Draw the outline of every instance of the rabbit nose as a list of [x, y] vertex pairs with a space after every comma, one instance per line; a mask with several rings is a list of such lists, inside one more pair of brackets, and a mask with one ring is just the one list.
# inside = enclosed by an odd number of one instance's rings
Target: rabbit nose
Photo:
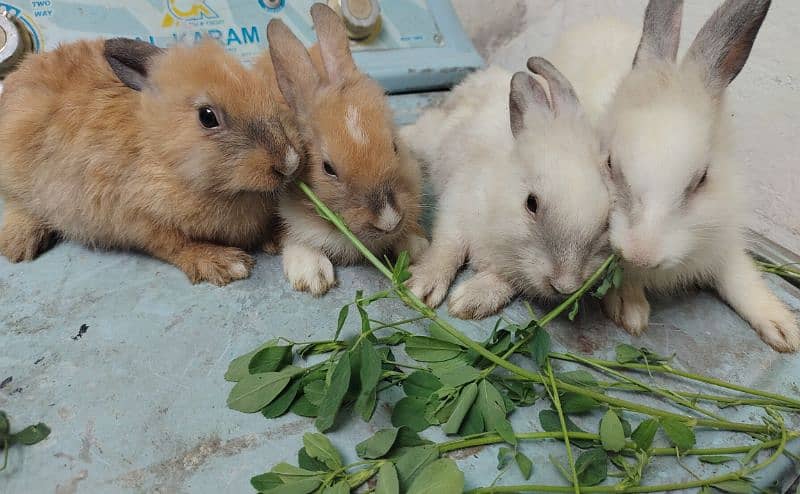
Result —
[[551, 286], [556, 292], [564, 295], [568, 295], [573, 293], [580, 287], [581, 283], [577, 280], [571, 277], [563, 276], [548, 279]]
[[291, 146], [286, 153], [282, 162], [278, 164], [275, 168], [276, 172], [285, 177], [289, 177], [296, 171], [299, 166], [300, 161], [298, 153]]
[[377, 219], [373, 224], [374, 227], [385, 233], [389, 233], [395, 230], [400, 223], [403, 217], [401, 213], [396, 210], [394, 206], [387, 204], [382, 209]]

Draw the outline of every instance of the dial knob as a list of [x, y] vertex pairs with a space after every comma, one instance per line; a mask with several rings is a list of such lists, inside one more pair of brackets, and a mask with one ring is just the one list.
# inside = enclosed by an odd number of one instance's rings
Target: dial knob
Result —
[[33, 44], [32, 39], [30, 34], [12, 15], [5, 11], [0, 11], [0, 77], [2, 77], [12, 70], [25, 54], [32, 51]]
[[378, 0], [332, 0], [333, 7], [341, 16], [348, 32], [348, 36], [354, 40], [362, 40], [371, 36], [380, 30], [380, 8]]

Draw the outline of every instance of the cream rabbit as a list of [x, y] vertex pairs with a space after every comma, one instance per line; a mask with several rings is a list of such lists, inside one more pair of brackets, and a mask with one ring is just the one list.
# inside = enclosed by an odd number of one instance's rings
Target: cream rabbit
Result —
[[412, 291], [433, 307], [443, 300], [462, 263], [468, 258], [476, 274], [455, 288], [449, 300], [450, 313], [461, 318], [483, 318], [500, 310], [517, 294], [549, 299], [573, 292], [601, 263], [607, 251], [607, 219], [609, 208], [604, 151], [569, 82], [549, 62], [539, 57], [528, 60], [529, 69], [546, 80], [550, 91], [550, 102], [543, 86], [528, 73], [513, 74], [495, 66], [470, 76], [452, 93], [441, 107], [428, 110], [415, 125], [403, 129], [403, 137], [429, 166], [429, 173], [439, 200], [431, 247], [413, 268], [409, 284]]

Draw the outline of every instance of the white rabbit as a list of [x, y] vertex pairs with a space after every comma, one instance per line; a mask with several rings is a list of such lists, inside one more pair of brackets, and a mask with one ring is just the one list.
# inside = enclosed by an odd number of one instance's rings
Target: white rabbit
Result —
[[610, 200], [606, 182], [605, 153], [569, 82], [545, 59], [530, 58], [527, 68], [546, 80], [550, 89], [550, 103], [543, 86], [528, 73], [513, 74], [495, 66], [472, 75], [454, 90], [441, 107], [427, 111], [413, 126], [404, 128], [401, 135], [429, 167], [428, 171], [439, 201], [431, 245], [418, 264], [412, 265], [409, 287], [431, 307], [440, 304], [463, 262], [468, 258], [476, 274], [456, 287], [449, 300], [449, 313], [462, 318], [482, 318], [497, 312], [520, 292], [528, 296], [549, 299], [573, 292], [602, 262], [607, 250], [607, 218]]
[[[731, 155], [728, 114], [724, 104], [724, 91], [743, 68], [770, 5], [770, 0], [728, 0], [719, 7], [702, 28], [681, 63], [676, 63], [682, 16], [682, 0], [651, 0], [646, 10], [643, 31], [633, 60], [633, 69], [625, 76], [610, 102], [601, 124], [608, 150], [614, 197], [610, 222], [610, 238], [613, 248], [626, 259], [624, 281], [620, 289], [610, 291], [603, 304], [607, 314], [632, 334], [641, 334], [648, 325], [650, 308], [644, 291], [671, 293], [697, 284], [712, 287], [748, 322], [768, 345], [781, 352], [794, 352], [800, 348], [800, 333], [795, 316], [769, 289], [746, 252], [744, 198], [740, 173]], [[570, 66], [579, 66], [584, 62], [598, 63], [599, 51], [587, 55], [572, 51]], [[594, 99], [602, 100], [608, 89], [600, 87]], [[607, 35], [596, 29], [594, 46]]]

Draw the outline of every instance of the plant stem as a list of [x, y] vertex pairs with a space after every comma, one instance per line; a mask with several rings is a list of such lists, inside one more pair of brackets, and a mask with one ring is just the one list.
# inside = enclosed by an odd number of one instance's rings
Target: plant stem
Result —
[[552, 400], [558, 414], [563, 436], [569, 466], [571, 471], [574, 490], [575, 494], [581, 494], [580, 485], [570, 442], [569, 435], [566, 424], [566, 420], [562, 408], [558, 390], [549, 358], [545, 360], [546, 372], [548, 376], [550, 385], [552, 388]]
[[[439, 452], [443, 453], [480, 446], [504, 443], [504, 439], [495, 433], [486, 433], [467, 437], [462, 439], [439, 443]], [[694, 448], [681, 452], [682, 456], [726, 455], [747, 453], [755, 446], [764, 449], [770, 449], [779, 445], [783, 439], [775, 439], [758, 444], [715, 448]], [[518, 433], [514, 434], [518, 440], [525, 441], [530, 440], [563, 439], [563, 432], [538, 432]], [[600, 441], [600, 436], [594, 433], [574, 432], [568, 432], [569, 438], [573, 440], [583, 440]], [[675, 456], [675, 448], [670, 447], [651, 448], [647, 453], [653, 456]], [[800, 432], [789, 432], [786, 440], [792, 440], [800, 438]], [[637, 449], [637, 445], [631, 441], [627, 441], [624, 451]]]
[[[772, 393], [730, 383], [711, 377], [678, 370], [667, 365], [657, 364], [652, 365], [629, 363], [623, 364], [613, 361], [607, 361], [599, 359], [586, 357], [585, 360], [611, 368], [664, 373], [673, 375], [715, 386], [769, 399], [796, 408], [800, 408], [800, 400], [787, 397]], [[551, 357], [560, 360], [576, 362], [575, 358], [568, 354], [551, 353]]]
[[578, 362], [603, 372], [619, 379], [636, 385], [647, 391], [679, 404], [685, 407], [717, 420], [725, 421], [724, 417], [722, 417], [696, 405], [688, 400], [670, 390], [662, 390], [635, 379], [602, 365], [579, 356], [571, 355]]

